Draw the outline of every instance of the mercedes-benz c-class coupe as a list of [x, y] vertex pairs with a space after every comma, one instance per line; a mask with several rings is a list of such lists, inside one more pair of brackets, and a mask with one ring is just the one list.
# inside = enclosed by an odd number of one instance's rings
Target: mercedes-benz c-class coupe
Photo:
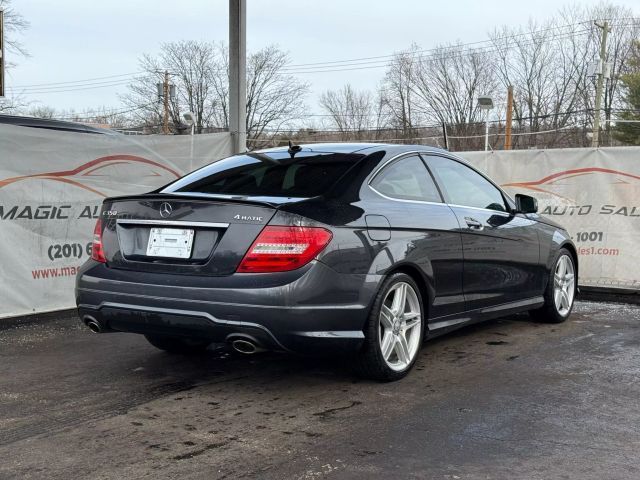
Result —
[[151, 193], [105, 199], [94, 233], [92, 255], [77, 275], [76, 295], [80, 318], [95, 332], [119, 331], [143, 334], [152, 345], [169, 352], [187, 353], [206, 349], [212, 342], [227, 342], [243, 353], [270, 350], [303, 353], [342, 353], [363, 376], [386, 381], [401, 378], [413, 367], [424, 339], [479, 321], [524, 311], [543, 321], [562, 322], [570, 315], [576, 291], [578, 264], [575, 246], [564, 228], [537, 214], [537, 200], [524, 194], [511, 198], [487, 177], [447, 151], [423, 146], [354, 143], [295, 146], [242, 153], [207, 165]]

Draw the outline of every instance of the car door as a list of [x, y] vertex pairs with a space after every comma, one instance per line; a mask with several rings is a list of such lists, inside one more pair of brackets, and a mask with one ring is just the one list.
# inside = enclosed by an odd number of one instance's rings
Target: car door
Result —
[[369, 211], [381, 214], [387, 219], [391, 228], [391, 241], [387, 243], [388, 256], [392, 258], [394, 263], [408, 263], [419, 267], [429, 282], [433, 299], [429, 313], [430, 320], [464, 311], [464, 296], [462, 288], [463, 261], [461, 236], [455, 214], [444, 201], [432, 177], [418, 154], [410, 154], [394, 160], [386, 165], [370, 179], [369, 186], [376, 195], [369, 200]]
[[467, 310], [480, 309], [530, 298], [540, 294], [539, 246], [538, 235], [535, 222], [524, 215], [515, 213], [502, 191], [485, 177], [464, 163], [446, 156], [428, 155], [425, 159], [447, 202], [456, 215], [462, 236], [464, 259], [463, 288]]

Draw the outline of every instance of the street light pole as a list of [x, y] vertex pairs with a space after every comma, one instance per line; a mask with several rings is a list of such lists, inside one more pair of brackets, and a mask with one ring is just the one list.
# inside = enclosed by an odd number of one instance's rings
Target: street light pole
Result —
[[477, 103], [478, 107], [482, 110], [486, 110], [485, 125], [485, 151], [489, 151], [489, 112], [494, 106], [492, 98], [488, 96], [479, 96]]
[[488, 151], [489, 147], [489, 124], [488, 120], [489, 110], [486, 111], [485, 126], [485, 152]]
[[191, 112], [187, 112], [183, 114], [183, 117], [187, 123], [190, 127], [190, 171], [193, 167], [194, 142], [194, 138], [196, 119], [195, 115]]

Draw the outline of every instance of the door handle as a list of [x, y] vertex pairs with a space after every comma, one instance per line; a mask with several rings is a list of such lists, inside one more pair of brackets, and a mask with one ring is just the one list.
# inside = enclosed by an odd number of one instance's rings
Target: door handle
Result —
[[468, 227], [475, 230], [483, 230], [484, 226], [481, 222], [471, 217], [465, 217], [465, 221]]

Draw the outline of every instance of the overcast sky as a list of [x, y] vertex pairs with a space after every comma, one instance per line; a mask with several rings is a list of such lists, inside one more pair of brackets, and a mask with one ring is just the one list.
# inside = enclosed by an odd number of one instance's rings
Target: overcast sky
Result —
[[[424, 0], [315, 0], [248, 0], [247, 41], [249, 50], [256, 50], [274, 43], [289, 52], [293, 64], [319, 62], [385, 55], [406, 48], [414, 41], [423, 48], [430, 48], [439, 43], [459, 41], [467, 43], [486, 39], [489, 31], [500, 25], [522, 25], [530, 19], [543, 20], [553, 15], [562, 4], [556, 0], [515, 1], [511, 0], [454, 0], [446, 1]], [[8, 73], [8, 86], [20, 91], [20, 86], [79, 80], [138, 72], [138, 57], [144, 53], [156, 53], [161, 42], [185, 39], [223, 41], [228, 40], [228, 0], [184, 0], [180, 2], [160, 0], [111, 0], [107, 2], [80, 0], [14, 0], [13, 5], [32, 25], [21, 38], [32, 56], [27, 59], [7, 58], [19, 64]], [[120, 108], [118, 94], [126, 91], [125, 85], [71, 92], [28, 94], [25, 98], [57, 109]], [[311, 107], [315, 110], [315, 97], [323, 90], [339, 87], [348, 82], [360, 88], [375, 88], [384, 72], [383, 68], [355, 71], [319, 73], [300, 75], [312, 83]], [[633, 8], [636, 14], [640, 13], [640, 0], [616, 0], [616, 4]], [[579, 5], [594, 5], [598, 0], [582, 0]]]

